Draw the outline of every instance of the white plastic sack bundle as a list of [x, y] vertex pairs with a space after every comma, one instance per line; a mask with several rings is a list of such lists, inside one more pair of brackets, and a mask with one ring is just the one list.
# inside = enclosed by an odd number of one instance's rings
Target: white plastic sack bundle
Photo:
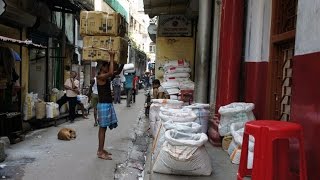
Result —
[[171, 89], [166, 89], [167, 93], [170, 95], [176, 95], [180, 93], [180, 90], [177, 88], [169, 88]]
[[179, 88], [179, 82], [163, 82], [161, 85], [162, 87], [166, 89], [173, 88]]
[[208, 129], [208, 126], [210, 118], [210, 106], [209, 104], [205, 104], [195, 103], [195, 104], [184, 107], [190, 109], [196, 114], [197, 118], [195, 121], [197, 123], [201, 125], [202, 127], [202, 131], [203, 133], [207, 133]]
[[160, 151], [162, 146], [165, 141], [165, 133], [166, 131], [174, 129], [180, 132], [187, 133], [200, 133], [201, 131], [201, 126], [198, 124], [193, 122], [181, 123], [172, 121], [168, 121], [166, 122], [161, 124], [161, 125], [154, 141], [153, 148], [153, 156], [156, 157], [157, 157]]
[[164, 77], [164, 80], [167, 82], [177, 82], [181, 83], [186, 81], [190, 81], [190, 79], [188, 78], [183, 78], [169, 77], [171, 78], [167, 77]]
[[173, 100], [178, 100], [178, 96], [176, 95], [170, 95], [170, 99]]
[[[230, 156], [230, 159], [233, 164], [240, 164], [241, 155], [241, 151], [243, 151], [239, 148], [238, 148], [234, 149], [234, 150]], [[252, 169], [253, 165], [254, 153], [249, 151], [248, 152], [248, 158], [247, 167], [248, 169]]]
[[174, 109], [162, 107], [161, 106], [159, 116], [163, 122], [166, 122], [171, 120], [175, 122], [191, 122], [195, 121], [197, 117], [196, 114], [193, 113], [191, 109]]
[[166, 74], [165, 73], [164, 78], [189, 78], [190, 76], [190, 74], [188, 73], [176, 73], [172, 74]]
[[53, 102], [47, 102], [46, 105], [46, 118], [54, 118], [58, 116], [59, 116], [59, 105]]
[[36, 119], [42, 119], [46, 117], [46, 103], [43, 101], [39, 101], [35, 103]]
[[188, 67], [190, 66], [189, 63], [183, 60], [169, 60], [171, 61], [167, 61], [164, 65], [163, 67], [165, 71], [173, 67]]
[[38, 98], [38, 94], [35, 94], [31, 92], [26, 95], [25, 100], [23, 107], [23, 120], [29, 120], [35, 117], [36, 114], [35, 109], [35, 102], [36, 102]]
[[167, 107], [173, 109], [180, 109], [182, 106], [183, 102], [181, 101], [174, 100], [160, 99], [153, 99], [150, 108], [149, 115], [150, 127], [152, 136], [155, 137], [160, 125], [160, 122], [161, 120], [159, 116], [160, 108], [163, 107]]
[[[242, 147], [243, 140], [244, 130], [245, 123], [243, 122], [238, 122], [240, 123], [235, 123], [231, 124], [230, 131], [231, 129], [231, 134], [233, 137], [234, 142], [240, 147]], [[249, 138], [249, 148], [248, 146], [249, 151], [253, 152], [254, 150], [254, 137], [250, 135]]]
[[208, 139], [207, 135], [203, 133], [196, 134], [186, 133], [182, 133], [178, 131], [174, 130], [170, 130], [165, 132], [165, 138], [166, 140], [162, 147], [161, 151], [156, 159], [153, 167], [153, 171], [160, 173], [182, 175], [207, 176], [211, 174], [212, 168], [210, 158], [204, 146]]
[[188, 67], [171, 67], [167, 69], [166, 68], [165, 74], [182, 73], [190, 73], [191, 71], [192, 70]]
[[136, 69], [134, 67], [134, 64], [132, 63], [128, 64], [125, 64], [123, 68], [124, 71], [132, 70]]
[[230, 129], [230, 127], [232, 123], [241, 122], [246, 122], [252, 120], [256, 120], [252, 111], [254, 108], [254, 104], [252, 103], [231, 103], [231, 104], [224, 106], [220, 107], [218, 112], [221, 116], [219, 125], [218, 129], [221, 136], [226, 136], [231, 134]]

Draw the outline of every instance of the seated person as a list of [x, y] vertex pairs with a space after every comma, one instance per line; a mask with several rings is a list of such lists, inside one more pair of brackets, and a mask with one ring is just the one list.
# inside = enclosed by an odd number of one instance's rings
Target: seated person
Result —
[[152, 94], [151, 94], [153, 99], [167, 99], [168, 95], [166, 91], [161, 85], [159, 80], [157, 79], [155, 79], [152, 83]]

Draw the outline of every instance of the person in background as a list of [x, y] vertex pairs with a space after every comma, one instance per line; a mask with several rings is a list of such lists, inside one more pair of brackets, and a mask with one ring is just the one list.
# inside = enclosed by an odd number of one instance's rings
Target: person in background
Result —
[[79, 82], [76, 78], [77, 74], [75, 71], [71, 71], [70, 74], [70, 78], [67, 79], [64, 84], [64, 88], [66, 89], [66, 94], [67, 100], [69, 103], [69, 118], [71, 123], [73, 123], [75, 119], [76, 115], [75, 114], [75, 108], [77, 104], [77, 95], [80, 94], [79, 86]]
[[114, 104], [118, 104], [117, 103], [121, 104], [121, 79], [119, 75], [115, 75], [115, 77], [112, 82], [114, 95]]
[[135, 74], [133, 73], [128, 73], [124, 72], [125, 78], [126, 79], [125, 82], [125, 89], [127, 97], [127, 107], [130, 107], [130, 104], [132, 100], [133, 90], [133, 82]]
[[166, 90], [162, 87], [159, 80], [157, 79], [155, 79], [152, 83], [152, 91], [153, 89], [152, 95], [153, 99], [167, 99], [167, 94]]
[[138, 76], [135, 75], [133, 81], [133, 101], [135, 104], [136, 96], [137, 94], [138, 96], [138, 90], [139, 92], [138, 85], [139, 80]]
[[91, 80], [89, 92], [89, 102], [91, 102], [91, 107], [95, 108], [94, 109], [94, 120], [95, 120], [94, 124], [95, 128], [98, 124], [97, 119], [97, 105], [99, 100], [98, 97], [98, 93], [96, 77], [93, 77], [95, 78]]
[[[118, 126], [118, 122], [115, 111], [113, 105], [113, 101], [111, 91], [111, 82], [114, 77], [114, 65], [115, 51], [108, 51], [110, 58], [110, 63], [106, 62], [103, 63], [100, 69], [100, 74], [96, 77], [97, 83], [98, 94], [99, 102], [97, 106], [98, 116], [98, 121], [99, 127], [98, 138], [99, 144], [97, 154], [98, 158], [106, 160], [112, 160], [111, 153], [107, 152], [104, 148], [105, 140], [105, 135], [107, 128], [112, 129], [116, 128]], [[119, 74], [122, 70], [124, 65], [121, 65], [115, 75]]]

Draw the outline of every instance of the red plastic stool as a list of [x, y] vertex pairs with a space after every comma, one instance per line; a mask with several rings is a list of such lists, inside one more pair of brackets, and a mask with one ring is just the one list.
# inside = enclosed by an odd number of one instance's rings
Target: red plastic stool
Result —
[[[256, 121], [251, 121], [246, 123], [244, 135], [239, 168], [237, 176], [237, 180], [242, 180], [246, 176], [251, 175], [253, 180], [292, 180], [293, 175], [290, 172], [288, 153], [289, 151], [289, 139], [294, 138], [299, 141], [299, 156], [300, 161], [299, 166], [300, 170], [300, 180], [307, 180], [306, 166], [302, 127], [298, 124], [294, 123], [280, 121], [266, 120], [258, 120]], [[253, 167], [252, 170], [247, 168], [248, 156], [248, 145], [249, 135], [251, 135], [255, 138]]]

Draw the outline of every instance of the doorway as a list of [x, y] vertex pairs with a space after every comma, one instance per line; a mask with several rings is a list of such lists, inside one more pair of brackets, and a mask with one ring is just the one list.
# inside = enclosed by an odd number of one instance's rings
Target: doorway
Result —
[[45, 49], [30, 49], [30, 53], [29, 70], [29, 92], [37, 93], [39, 98], [43, 100], [46, 100], [47, 89], [46, 76], [47, 68], [47, 64], [46, 60], [47, 58]]
[[294, 54], [295, 44], [296, 25], [297, 13], [297, 8], [298, 0], [273, 0], [272, 24], [271, 33], [271, 54], [269, 78], [271, 87], [269, 90], [269, 117], [276, 120], [289, 121], [290, 119], [291, 94], [292, 80], [292, 67]]

